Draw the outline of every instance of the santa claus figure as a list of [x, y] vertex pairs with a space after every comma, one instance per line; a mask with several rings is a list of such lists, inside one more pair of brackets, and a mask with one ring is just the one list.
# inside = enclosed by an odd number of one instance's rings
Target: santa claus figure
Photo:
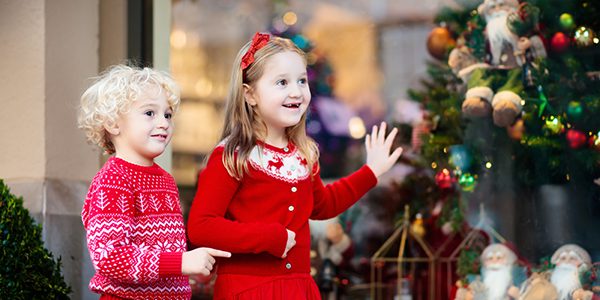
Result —
[[476, 280], [470, 284], [468, 289], [464, 291], [459, 290], [456, 300], [498, 300], [517, 299], [519, 296], [519, 290], [513, 283], [513, 272], [517, 259], [516, 254], [509, 248], [502, 244], [490, 244], [483, 252], [481, 256], [482, 267], [481, 270], [481, 280]]
[[[478, 8], [478, 12], [486, 21], [485, 33], [489, 46], [491, 56], [489, 65], [469, 63], [469, 59], [461, 59], [460, 52], [456, 52], [449, 63], [454, 70], [453, 64], [461, 69], [460, 64], [456, 63], [457, 59], [468, 64], [468, 68], [460, 70], [460, 76], [467, 84], [467, 90], [462, 107], [463, 113], [469, 117], [482, 117], [487, 116], [492, 112], [494, 122], [497, 126], [504, 127], [512, 125], [522, 112], [522, 98], [518, 95], [524, 89], [521, 77], [521, 67], [529, 59], [546, 56], [543, 44], [537, 36], [526, 37], [518, 35], [512, 29], [511, 24], [524, 21], [520, 19], [520, 15], [535, 15], [527, 13], [520, 14], [521, 10], [533, 10], [532, 6], [526, 5], [521, 6], [517, 0], [485, 0]], [[518, 32], [522, 35], [525, 32]], [[466, 54], [463, 50], [462, 54]]]
[[558, 300], [590, 300], [593, 296], [593, 292], [583, 290], [580, 278], [581, 274], [589, 270], [592, 264], [590, 256], [583, 248], [573, 244], [568, 244], [559, 248], [552, 256], [551, 261], [556, 266], [552, 272], [550, 280], [558, 292]]

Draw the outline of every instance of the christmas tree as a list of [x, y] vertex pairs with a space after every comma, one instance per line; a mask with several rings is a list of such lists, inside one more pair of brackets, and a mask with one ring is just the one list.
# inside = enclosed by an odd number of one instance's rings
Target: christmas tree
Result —
[[[480, 203], [484, 203], [502, 231], [513, 233], [516, 248], [530, 260], [534, 261], [553, 252], [560, 243], [577, 242], [591, 252], [600, 250], [598, 233], [583, 233], [598, 227], [600, 160], [600, 79], [600, 45], [596, 32], [600, 30], [600, 3], [596, 1], [526, 1], [506, 0], [495, 6], [487, 2], [460, 1], [461, 8], [443, 9], [436, 18], [437, 27], [433, 29], [427, 41], [428, 50], [435, 60], [428, 63], [428, 78], [424, 80], [422, 89], [409, 91], [411, 98], [421, 103], [427, 112], [425, 121], [414, 130], [422, 142], [420, 160], [416, 163], [424, 170], [433, 170], [436, 187], [412, 207], [419, 207], [431, 216], [434, 203], [442, 204], [443, 208], [436, 222], [458, 232], [469, 215], [475, 215]], [[553, 210], [543, 197], [548, 193], [564, 202]], [[557, 225], [558, 232], [547, 229], [554, 221]], [[421, 172], [408, 177], [421, 176]], [[471, 269], [464, 265], [460, 269]]]
[[69, 299], [68, 295], [71, 291], [70, 287], [65, 283], [61, 271], [60, 259], [55, 261], [51, 252], [46, 249], [41, 238], [42, 226], [35, 223], [23, 205], [23, 200], [11, 194], [9, 188], [0, 179], [0, 234], [2, 238], [0, 250], [0, 299]]

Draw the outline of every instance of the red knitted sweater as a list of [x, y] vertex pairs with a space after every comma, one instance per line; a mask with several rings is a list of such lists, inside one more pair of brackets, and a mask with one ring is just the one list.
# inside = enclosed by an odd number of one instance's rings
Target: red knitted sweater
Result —
[[82, 220], [87, 233], [87, 244], [96, 273], [91, 280], [89, 286], [91, 290], [98, 293], [133, 299], [189, 299], [191, 294], [188, 277], [181, 274], [182, 253], [186, 251], [185, 229], [179, 201], [178, 191], [173, 177], [157, 165], [147, 167], [131, 164], [121, 159], [111, 157], [93, 179], [82, 210]]
[[[267, 144], [253, 148], [249, 158], [249, 174], [245, 174], [240, 182], [228, 174], [222, 161], [224, 145], [219, 145], [212, 153], [205, 169], [200, 173], [197, 192], [188, 218], [188, 235], [192, 244], [205, 247], [212, 247], [232, 252], [232, 257], [219, 261], [218, 274], [246, 274], [271, 276], [295, 273], [310, 273], [310, 244], [309, 219], [327, 219], [337, 215], [349, 207], [378, 182], [369, 166], [364, 166], [356, 172], [329, 185], [324, 186], [316, 169], [311, 177], [306, 162], [292, 143], [284, 148], [277, 148]], [[296, 245], [289, 252], [285, 259], [281, 258], [285, 248], [287, 239], [286, 228], [296, 233]]]

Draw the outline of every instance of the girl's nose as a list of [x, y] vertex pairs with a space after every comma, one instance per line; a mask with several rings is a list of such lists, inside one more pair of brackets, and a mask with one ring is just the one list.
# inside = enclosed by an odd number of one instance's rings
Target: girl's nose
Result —
[[295, 98], [299, 97], [302, 95], [301, 88], [296, 84], [291, 84], [290, 87], [289, 96]]

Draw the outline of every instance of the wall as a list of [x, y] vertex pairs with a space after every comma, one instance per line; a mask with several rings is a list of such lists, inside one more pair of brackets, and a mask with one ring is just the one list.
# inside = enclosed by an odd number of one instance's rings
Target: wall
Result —
[[43, 236], [49, 250], [62, 258], [64, 277], [73, 290], [72, 299], [93, 299], [97, 297], [87, 291], [87, 283], [92, 273], [91, 265], [85, 244], [85, 235], [81, 223], [80, 212], [90, 179], [99, 168], [99, 152], [86, 144], [83, 133], [76, 127], [76, 113], [79, 97], [89, 82], [87, 78], [96, 75], [98, 68], [98, 50], [99, 6], [98, 1], [55, 0], [51, 1], [18, 1], [0, 0], [0, 40], [3, 45], [0, 49], [0, 87], [2, 91], [3, 115], [4, 126], [0, 127], [0, 177], [6, 181], [13, 193], [23, 197], [27, 208], [37, 221], [44, 226]]

